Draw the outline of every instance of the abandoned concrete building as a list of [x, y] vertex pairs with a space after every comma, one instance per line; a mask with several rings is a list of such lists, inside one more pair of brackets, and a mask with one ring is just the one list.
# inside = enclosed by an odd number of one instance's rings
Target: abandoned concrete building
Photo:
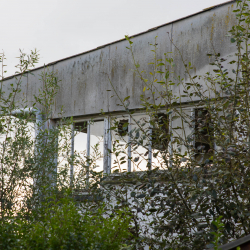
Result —
[[[119, 101], [130, 96], [127, 108], [134, 111], [133, 116], [136, 121], [146, 116], [141, 104], [140, 96], [143, 92], [144, 86], [140, 79], [136, 78], [133, 71], [134, 65], [130, 51], [126, 48], [129, 44], [125, 38], [85, 52], [50, 63], [46, 66], [46, 70], [55, 71], [59, 81], [59, 90], [55, 98], [55, 103], [53, 107], [50, 125], [55, 126], [63, 116], [73, 118], [75, 130], [87, 123], [87, 129], [82, 130], [72, 141], [72, 155], [75, 150], [85, 151], [88, 156], [92, 154], [92, 146], [98, 142], [102, 156], [98, 161], [97, 170], [102, 170], [107, 174], [113, 172], [116, 168], [115, 157], [109, 152], [117, 136], [121, 136], [126, 143], [130, 140], [128, 134], [121, 130], [119, 135], [112, 134], [110, 130], [111, 122], [115, 116], [121, 126], [128, 121], [128, 130], [132, 130], [135, 125], [131, 123], [131, 119]], [[232, 11], [235, 7], [235, 1], [228, 2], [206, 9], [200, 12], [148, 30], [132, 36], [134, 56], [140, 63], [140, 67], [147, 71], [150, 67], [149, 63], [152, 59], [151, 44], [154, 44], [157, 36], [157, 58], [163, 58], [164, 53], [171, 52], [175, 63], [175, 74], [185, 78], [184, 67], [181, 56], [182, 54], [185, 61], [190, 62], [194, 65], [194, 74], [201, 75], [211, 70], [208, 53], [218, 52], [224, 57], [234, 54], [236, 50], [236, 46], [230, 42], [230, 37], [226, 36], [236, 21], [235, 15]], [[33, 96], [39, 94], [39, 89], [43, 89], [43, 84], [39, 79], [44, 67], [40, 67], [28, 72], [26, 77], [22, 79], [21, 92], [17, 94], [16, 101], [20, 109], [24, 108], [23, 104], [25, 99], [25, 107], [31, 107], [35, 101]], [[147, 165], [156, 162], [152, 154], [152, 150], [158, 150], [149, 142], [150, 152], [146, 157], [138, 159], [136, 165], [131, 159], [136, 153], [129, 147], [125, 149], [128, 159], [120, 171], [132, 171], [145, 170]], [[196, 110], [189, 105], [189, 100], [184, 98], [182, 102], [183, 108], [189, 115], [196, 115]], [[4, 79], [3, 88], [7, 94], [11, 83], [15, 83], [15, 76]], [[173, 86], [172, 93], [179, 94], [184, 90], [180, 87]], [[144, 148], [137, 149], [139, 157], [146, 152]], [[186, 133], [190, 133], [190, 128], [186, 126]], [[170, 123], [171, 117], [166, 117]], [[43, 107], [37, 105], [41, 111]], [[178, 123], [177, 119], [171, 123]], [[70, 173], [73, 174], [73, 165]]]

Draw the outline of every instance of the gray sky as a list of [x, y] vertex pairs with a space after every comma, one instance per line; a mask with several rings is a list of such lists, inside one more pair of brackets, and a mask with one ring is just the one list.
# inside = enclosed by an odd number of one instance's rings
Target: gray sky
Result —
[[19, 48], [28, 53], [31, 49], [38, 48], [40, 55], [40, 61], [38, 66], [76, 54], [116, 40], [124, 38], [124, 35], [132, 35], [171, 21], [191, 14], [200, 11], [205, 8], [225, 2], [227, 0], [118, 0], [13, 0], [0, 0], [0, 30], [1, 34], [0, 45], [0, 49], [5, 52], [7, 59], [7, 75], [12, 75], [15, 71], [14, 65], [18, 62], [16, 58], [19, 54]]

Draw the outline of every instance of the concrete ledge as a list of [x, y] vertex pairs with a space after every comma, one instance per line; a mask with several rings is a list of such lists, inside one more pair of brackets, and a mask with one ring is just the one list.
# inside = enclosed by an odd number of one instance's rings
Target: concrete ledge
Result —
[[[238, 246], [242, 250], [250, 250], [250, 235], [248, 235], [244, 237], [229, 243], [223, 245], [219, 247], [219, 249], [224, 250], [236, 250]], [[212, 250], [214, 250], [213, 248]]]

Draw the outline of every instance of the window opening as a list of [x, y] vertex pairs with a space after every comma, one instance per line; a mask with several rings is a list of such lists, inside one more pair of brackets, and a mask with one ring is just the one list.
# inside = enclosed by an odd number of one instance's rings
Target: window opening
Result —
[[120, 137], [126, 136], [128, 132], [129, 120], [127, 119], [123, 119], [119, 121], [118, 126], [118, 133]]
[[130, 134], [131, 138], [131, 170], [134, 171], [144, 171], [148, 170], [149, 164], [149, 159], [150, 161], [149, 155], [150, 139], [150, 135], [149, 116], [147, 115], [133, 115], [131, 119], [131, 130]]
[[112, 120], [111, 128], [112, 148], [112, 155], [111, 168], [111, 172], [123, 172], [128, 171], [128, 148], [129, 138], [128, 134], [129, 126], [129, 119], [124, 119], [124, 117], [120, 117], [122, 118], [116, 118]]
[[195, 110], [195, 144], [196, 154], [195, 156], [196, 160], [204, 160], [210, 158], [212, 154], [214, 145], [214, 135], [213, 137], [214, 131], [210, 115], [208, 111], [208, 110], [201, 108]]
[[74, 156], [74, 162], [71, 163], [70, 170], [70, 179], [71, 185], [73, 182], [73, 175], [76, 184], [78, 185], [90, 182], [89, 179], [96, 172], [103, 171], [103, 161], [104, 139], [104, 120], [99, 120], [97, 121], [87, 121], [79, 122], [72, 124], [71, 145], [71, 155]]
[[98, 172], [103, 171], [103, 166], [104, 144], [104, 120], [100, 120], [102, 121], [96, 121], [90, 122], [90, 161], [91, 159], [89, 166], [90, 164], [90, 173], [93, 169], [94, 172]]
[[[163, 163], [163, 158], [161, 154], [165, 154], [168, 153], [169, 141], [169, 117], [164, 113], [160, 113], [155, 116], [153, 123], [149, 123], [150, 117], [147, 115], [141, 114], [134, 115], [130, 117], [121, 117], [111, 120], [111, 118], [105, 118], [104, 120], [79, 122], [74, 124], [74, 130], [75, 134], [74, 138], [73, 153], [77, 153], [82, 161], [80, 165], [85, 166], [85, 177], [91, 175], [91, 171], [97, 172], [104, 171], [106, 173], [132, 171], [144, 171], [152, 168], [161, 166]], [[74, 168], [76, 166], [70, 166]]]
[[161, 113], [157, 113], [153, 119], [152, 132], [152, 149], [155, 149], [161, 151], [168, 151], [169, 137], [169, 118], [167, 114]]
[[170, 135], [170, 131], [169, 127], [170, 125], [169, 121], [169, 117], [167, 114], [163, 113], [159, 113], [154, 115], [151, 122], [152, 130], [152, 165], [151, 163], [152, 168], [166, 169], [166, 163], [164, 159], [165, 158], [169, 158], [169, 149]]
[[86, 179], [87, 173], [87, 168], [86, 170], [87, 164], [87, 155], [88, 157], [87, 149], [88, 145], [87, 138], [88, 122], [86, 121], [82, 121], [84, 122], [78, 122], [74, 124], [73, 124], [72, 128], [74, 132], [73, 131], [72, 138], [72, 146], [71, 151], [74, 156], [75, 159], [73, 167], [71, 164], [70, 177], [71, 175], [71, 182], [73, 181], [72, 176], [74, 176], [75, 182], [77, 185], [84, 184]]
[[75, 123], [75, 131], [82, 133], [87, 134], [87, 126], [88, 122], [86, 121], [82, 121], [84, 122]]

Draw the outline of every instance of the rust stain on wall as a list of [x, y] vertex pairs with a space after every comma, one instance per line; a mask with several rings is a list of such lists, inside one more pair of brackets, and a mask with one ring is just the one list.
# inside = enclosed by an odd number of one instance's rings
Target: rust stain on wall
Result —
[[114, 67], [112, 67], [111, 74], [111, 78], [115, 77], [114, 76], [114, 74], [115, 70]]
[[229, 15], [228, 14], [225, 18], [225, 23], [227, 27], [230, 21]]
[[210, 40], [212, 41], [213, 40], [214, 28], [214, 19], [212, 16], [212, 22], [211, 29], [211, 33]]

